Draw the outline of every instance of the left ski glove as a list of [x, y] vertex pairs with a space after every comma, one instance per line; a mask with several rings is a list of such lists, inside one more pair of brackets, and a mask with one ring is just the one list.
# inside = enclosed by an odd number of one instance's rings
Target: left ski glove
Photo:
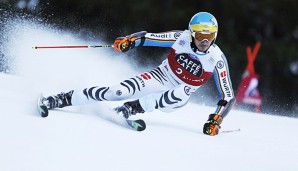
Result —
[[209, 135], [214, 136], [218, 134], [220, 128], [220, 124], [221, 124], [223, 119], [221, 115], [214, 114], [210, 114], [209, 117], [209, 118], [205, 124], [204, 125], [203, 129], [203, 133]]
[[134, 48], [135, 47], [135, 43], [136, 39], [132, 36], [131, 35], [124, 37], [120, 37], [116, 38], [116, 40], [114, 42], [114, 49], [119, 52], [127, 52], [129, 50]]

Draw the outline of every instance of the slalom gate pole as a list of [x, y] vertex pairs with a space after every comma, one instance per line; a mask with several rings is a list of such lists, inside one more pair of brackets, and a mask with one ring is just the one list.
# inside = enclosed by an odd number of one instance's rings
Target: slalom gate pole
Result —
[[92, 46], [86, 45], [82, 45], [84, 46], [35, 46], [31, 48], [36, 49], [43, 49], [58, 48], [112, 48], [115, 46], [111, 45], [96, 45]]

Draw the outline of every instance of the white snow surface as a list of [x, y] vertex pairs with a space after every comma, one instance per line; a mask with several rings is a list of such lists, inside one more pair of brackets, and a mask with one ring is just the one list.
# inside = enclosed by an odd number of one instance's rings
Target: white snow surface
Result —
[[221, 133], [217, 136], [207, 136], [202, 133], [202, 128], [210, 113], [214, 111], [216, 106], [211, 107], [190, 103], [184, 107], [172, 113], [164, 113], [157, 111], [145, 114], [140, 114], [134, 117], [144, 119], [147, 124], [147, 129], [142, 132], [133, 131], [113, 123], [119, 119], [108, 110], [124, 102], [103, 102], [82, 106], [71, 107], [50, 111], [48, 118], [43, 118], [38, 115], [36, 108], [36, 102], [39, 94], [50, 95], [75, 89], [96, 86], [110, 86], [143, 71], [134, 65], [126, 54], [115, 52], [111, 49], [98, 48], [94, 49], [32, 49], [32, 46], [51, 45], [85, 45], [106, 44], [102, 41], [94, 42], [87, 42], [79, 39], [73, 34], [63, 31], [59, 31], [41, 24], [23, 22], [15, 25], [5, 34], [9, 34], [5, 55], [11, 58], [14, 74], [0, 74], [0, 167], [0, 171], [135, 171], [139, 170], [146, 171], [198, 171], [202, 170], [217, 171], [298, 171], [298, 140], [297, 136], [298, 120], [293, 118], [283, 117], [232, 110], [223, 122], [221, 131], [241, 129], [241, 131], [229, 133]]

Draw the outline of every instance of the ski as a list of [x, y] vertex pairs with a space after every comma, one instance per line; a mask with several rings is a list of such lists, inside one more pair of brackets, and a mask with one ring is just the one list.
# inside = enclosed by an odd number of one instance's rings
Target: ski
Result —
[[[118, 117], [124, 120], [125, 120], [125, 125], [119, 124], [121, 123], [113, 122], [113, 123], [124, 126], [130, 129], [137, 131], [144, 131], [146, 128], [146, 124], [144, 120], [140, 119], [134, 120], [126, 119], [120, 115], [119, 116], [116, 112], [116, 115], [118, 115]], [[41, 117], [47, 117], [49, 115], [49, 111], [45, 104], [43, 102], [45, 98], [44, 98], [42, 94], [38, 97], [37, 106], [37, 110]], [[115, 113], [115, 111], [112, 112]]]

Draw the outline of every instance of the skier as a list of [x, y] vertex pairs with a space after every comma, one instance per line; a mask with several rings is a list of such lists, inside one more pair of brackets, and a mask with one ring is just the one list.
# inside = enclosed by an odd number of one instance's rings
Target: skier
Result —
[[208, 119], [203, 128], [203, 133], [209, 135], [213, 136], [218, 134], [223, 118], [227, 116], [233, 106], [235, 101], [234, 94], [230, 78], [227, 61], [225, 56], [218, 46], [214, 43], [218, 33], [218, 25], [215, 17], [211, 14], [207, 12], [199, 12], [192, 17], [189, 23], [188, 30], [180, 31], [172, 31], [160, 33], [148, 33], [144, 31], [132, 34], [125, 37], [117, 37], [114, 43], [114, 49], [119, 52], [125, 52], [139, 46], [146, 46], [167, 47], [171, 48], [167, 58], [160, 65], [149, 72], [145, 72], [132, 78], [125, 80], [114, 86], [107, 87], [101, 86], [97, 86], [80, 90], [71, 90], [70, 92], [54, 95], [43, 99], [43, 103], [49, 109], [60, 108], [73, 105], [81, 105], [101, 101], [117, 101], [131, 99], [137, 99], [126, 102], [121, 106], [115, 108], [115, 111], [127, 119], [132, 115], [139, 113], [150, 112], [156, 109], [166, 112], [168, 112], [186, 105], [191, 95], [202, 85], [214, 75], [216, 84], [221, 97], [217, 104], [217, 108], [214, 113], [210, 114]]

